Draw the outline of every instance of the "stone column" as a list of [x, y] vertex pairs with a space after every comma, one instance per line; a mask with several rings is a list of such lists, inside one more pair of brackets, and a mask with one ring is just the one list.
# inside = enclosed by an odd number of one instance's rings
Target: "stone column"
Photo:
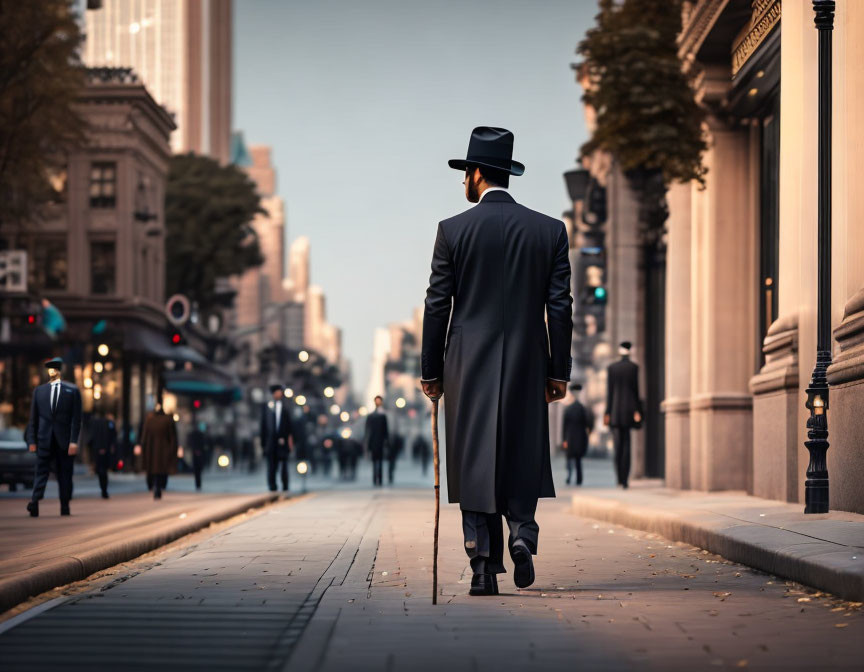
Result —
[[691, 439], [690, 486], [702, 490], [747, 489], [750, 478], [752, 437], [752, 409], [748, 385], [755, 359], [754, 341], [756, 308], [755, 275], [755, 224], [753, 215], [751, 167], [748, 130], [724, 126], [717, 118], [709, 117], [710, 148], [704, 158], [709, 171], [706, 189], [693, 192], [691, 315], [691, 382], [690, 433]]
[[671, 185], [667, 197], [669, 206], [666, 293], [666, 398], [662, 405], [665, 416], [665, 480], [667, 487], [685, 489], [690, 488], [690, 420], [689, 416], [691, 375], [690, 370], [691, 342], [691, 226], [692, 191], [695, 187], [688, 183]]

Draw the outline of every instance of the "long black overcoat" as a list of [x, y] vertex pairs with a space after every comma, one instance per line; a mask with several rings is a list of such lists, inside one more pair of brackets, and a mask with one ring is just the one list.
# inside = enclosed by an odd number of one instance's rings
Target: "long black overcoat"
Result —
[[272, 400], [262, 407], [260, 427], [260, 437], [263, 453], [267, 455], [274, 453], [279, 459], [286, 459], [290, 452], [290, 439], [294, 432], [288, 400], [281, 399], [282, 409], [280, 415], [278, 428], [276, 424], [276, 414], [275, 407], [276, 401]]
[[563, 223], [521, 206], [505, 191], [492, 191], [472, 209], [439, 223], [425, 308], [422, 351], [422, 377], [427, 380], [443, 377], [449, 501], [466, 510], [491, 513], [500, 511], [505, 497], [554, 497], [549, 448], [548, 407], [545, 401], [545, 379], [569, 380], [572, 324], [568, 239]]
[[375, 411], [366, 416], [364, 440], [366, 448], [370, 455], [371, 459], [376, 460], [384, 459], [386, 450], [389, 444], [390, 440], [388, 424], [386, 414], [380, 411]]
[[608, 367], [607, 372], [607, 390], [606, 413], [609, 417], [611, 427], [631, 428], [637, 425], [633, 416], [637, 411], [641, 413], [641, 403], [639, 398], [638, 381], [638, 366], [626, 356]]
[[577, 399], [564, 410], [563, 418], [562, 437], [568, 444], [566, 451], [568, 457], [580, 458], [585, 456], [588, 448], [589, 436], [594, 424], [594, 417], [590, 410], [579, 401]]

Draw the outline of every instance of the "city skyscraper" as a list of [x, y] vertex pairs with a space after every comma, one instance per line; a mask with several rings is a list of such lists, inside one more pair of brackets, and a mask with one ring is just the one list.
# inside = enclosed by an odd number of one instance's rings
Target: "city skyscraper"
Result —
[[171, 145], [174, 152], [192, 152], [211, 156], [225, 164], [230, 158], [232, 74], [232, 0], [104, 0], [100, 9], [87, 10], [85, 20], [86, 39], [83, 54], [84, 63], [94, 67], [132, 67], [156, 100], [174, 114], [178, 129], [172, 134]]

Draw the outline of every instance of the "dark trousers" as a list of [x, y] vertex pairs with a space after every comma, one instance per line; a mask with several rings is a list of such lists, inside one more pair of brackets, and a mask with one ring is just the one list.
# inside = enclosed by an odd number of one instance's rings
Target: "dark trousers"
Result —
[[204, 464], [204, 460], [203, 456], [197, 456], [193, 454], [193, 468], [195, 484], [196, 490], [200, 490], [202, 486], [202, 473]]
[[53, 436], [49, 453], [37, 452], [37, 459], [32, 496], [32, 501], [36, 502], [43, 499], [49, 475], [53, 467], [57, 477], [61, 507], [67, 507], [72, 495], [72, 480], [74, 457], [69, 455], [66, 451], [61, 450]]
[[280, 455], [275, 451], [271, 451], [268, 455], [268, 486], [271, 491], [277, 491], [277, 484], [276, 475], [278, 470], [281, 478], [282, 488], [286, 492], [289, 488], [288, 455]]
[[162, 491], [167, 488], [168, 474], [155, 474], [150, 475], [154, 497], [154, 499], [161, 499]]
[[575, 466], [576, 478], [575, 484], [581, 485], [583, 481], [582, 458], [574, 456], [567, 456], [567, 483], [571, 483], [574, 468]]
[[394, 481], [395, 470], [396, 464], [396, 458], [394, 457], [388, 460], [388, 484], [392, 485]]
[[475, 573], [488, 573], [497, 574], [506, 572], [503, 563], [503, 551], [504, 547], [502, 517], [506, 520], [509, 531], [508, 548], [512, 548], [513, 543], [518, 539], [523, 540], [531, 553], [536, 555], [539, 530], [535, 517], [537, 499], [507, 498], [504, 511], [492, 514], [462, 510], [464, 547]]
[[95, 469], [97, 474], [100, 487], [100, 489], [103, 495], [107, 495], [108, 481], [108, 465], [101, 463], [97, 461]]
[[383, 460], [373, 458], [372, 462], [373, 468], [373, 486], [379, 486], [383, 485]]
[[615, 466], [617, 479], [619, 485], [627, 486], [630, 472], [631, 454], [630, 427], [612, 427]]

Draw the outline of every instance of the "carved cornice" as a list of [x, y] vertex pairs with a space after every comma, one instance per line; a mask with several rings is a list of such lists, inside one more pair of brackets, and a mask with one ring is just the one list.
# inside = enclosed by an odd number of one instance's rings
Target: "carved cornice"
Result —
[[755, 52], [765, 39], [780, 22], [781, 16], [781, 0], [752, 0], [752, 13], [750, 23], [735, 41], [732, 51], [732, 76], [734, 77], [747, 61]]
[[691, 63], [697, 52], [720, 15], [728, 3], [728, 0], [699, 0], [686, 15], [686, 22], [679, 37], [679, 56], [685, 64]]

